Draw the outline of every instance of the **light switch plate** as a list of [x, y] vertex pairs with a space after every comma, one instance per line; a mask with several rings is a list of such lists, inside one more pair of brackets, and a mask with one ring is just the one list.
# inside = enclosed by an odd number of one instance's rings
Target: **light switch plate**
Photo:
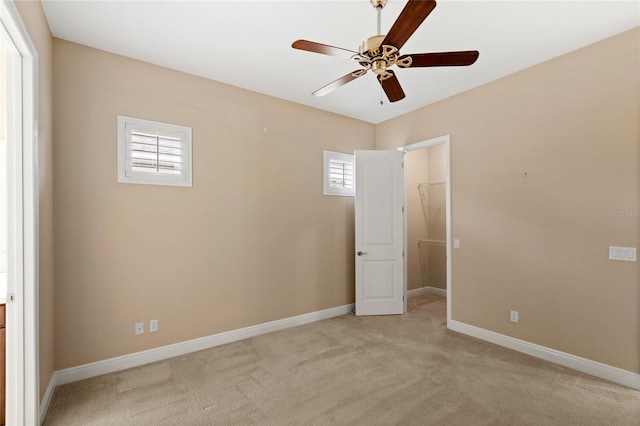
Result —
[[460, 240], [458, 239], [454, 239], [453, 242], [453, 246], [455, 249], [459, 249], [460, 247]]
[[629, 247], [609, 246], [609, 260], [615, 260], [628, 261], [635, 262], [637, 258], [636, 255], [636, 247]]

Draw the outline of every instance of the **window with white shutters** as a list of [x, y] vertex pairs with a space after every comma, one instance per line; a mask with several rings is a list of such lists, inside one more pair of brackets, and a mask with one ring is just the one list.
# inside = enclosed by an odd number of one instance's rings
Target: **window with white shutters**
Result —
[[118, 116], [118, 182], [123, 183], [155, 184], [160, 185], [185, 186], [191, 187], [191, 128], [122, 116]]
[[354, 155], [328, 151], [324, 151], [324, 194], [328, 195], [354, 196], [355, 192]]

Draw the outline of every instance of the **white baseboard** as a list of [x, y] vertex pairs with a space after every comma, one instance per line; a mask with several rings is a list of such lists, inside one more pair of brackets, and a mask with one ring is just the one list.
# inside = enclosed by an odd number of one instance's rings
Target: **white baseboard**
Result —
[[444, 289], [433, 287], [427, 286], [425, 291], [427, 294], [431, 294], [436, 295], [447, 298], [447, 293], [446, 289]]
[[425, 294], [432, 294], [437, 295], [443, 297], [447, 297], [446, 289], [442, 289], [434, 287], [427, 286], [407, 291], [407, 297], [409, 298]]
[[407, 298], [410, 298], [426, 294], [426, 287], [422, 287], [418, 288], [410, 290], [407, 291]]
[[57, 385], [57, 375], [55, 370], [50, 379], [47, 387], [40, 404], [40, 419], [39, 423], [42, 424], [44, 420], [52, 399], [55, 388]]
[[595, 376], [619, 384], [638, 390], [640, 390], [640, 374], [556, 350], [508, 336], [453, 320], [448, 323], [448, 328], [454, 331], [471, 336], [539, 358]]
[[352, 312], [354, 305], [350, 304], [342, 306], [309, 313], [234, 330], [139, 352], [60, 370], [55, 372], [55, 385], [60, 385], [101, 375], [134, 367], [190, 353], [276, 331], [342, 315]]

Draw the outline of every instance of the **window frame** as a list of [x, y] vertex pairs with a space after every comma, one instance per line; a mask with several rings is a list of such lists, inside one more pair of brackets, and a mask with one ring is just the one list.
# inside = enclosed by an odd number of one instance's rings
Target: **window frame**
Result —
[[[148, 120], [120, 115], [117, 116], [118, 146], [118, 183], [141, 184], [172, 186], [192, 187], [192, 129], [189, 127]], [[135, 131], [180, 138], [184, 148], [183, 158], [184, 172], [179, 175], [159, 174], [160, 173], [132, 171], [128, 158], [128, 147], [127, 138], [131, 136], [131, 131]]]
[[[342, 196], [355, 196], [355, 158], [354, 154], [350, 154], [325, 150], [323, 152], [323, 195]], [[330, 187], [330, 164], [331, 160], [338, 161], [345, 163], [351, 163], [353, 170], [353, 184], [352, 188], [344, 187]]]

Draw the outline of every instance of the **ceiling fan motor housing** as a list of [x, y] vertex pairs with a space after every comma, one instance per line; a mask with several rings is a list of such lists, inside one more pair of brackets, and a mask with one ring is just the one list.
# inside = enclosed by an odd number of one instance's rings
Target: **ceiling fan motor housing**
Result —
[[370, 37], [362, 43], [359, 49], [359, 52], [368, 56], [375, 56], [379, 55], [380, 51], [380, 47], [386, 35], [381, 34], [374, 36]]
[[411, 65], [411, 57], [405, 57], [399, 61], [399, 51], [396, 47], [389, 45], [381, 45], [386, 36], [382, 34], [370, 37], [362, 43], [359, 49], [360, 53], [353, 56], [352, 59], [357, 62], [367, 70], [371, 70], [382, 78], [387, 78], [391, 76], [386, 70], [393, 65], [398, 64], [398, 66], [407, 67]]

